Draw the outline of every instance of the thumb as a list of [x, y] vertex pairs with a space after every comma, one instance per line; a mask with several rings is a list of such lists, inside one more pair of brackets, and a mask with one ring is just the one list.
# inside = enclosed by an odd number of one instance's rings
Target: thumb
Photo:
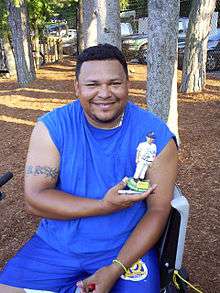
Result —
[[128, 177], [124, 177], [121, 182], [120, 182], [116, 185], [116, 189], [118, 190], [123, 189], [126, 187], [128, 181]]

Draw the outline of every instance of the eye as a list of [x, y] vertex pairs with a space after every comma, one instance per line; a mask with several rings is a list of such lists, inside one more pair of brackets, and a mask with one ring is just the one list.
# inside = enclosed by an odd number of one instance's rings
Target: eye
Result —
[[116, 86], [118, 86], [122, 84], [123, 83], [119, 81], [115, 81], [111, 83], [111, 85]]
[[94, 87], [98, 85], [95, 83], [89, 83], [85, 85], [88, 87]]

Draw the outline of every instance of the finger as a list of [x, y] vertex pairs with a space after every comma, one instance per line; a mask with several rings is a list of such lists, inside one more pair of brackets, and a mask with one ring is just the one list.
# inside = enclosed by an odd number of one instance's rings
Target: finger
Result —
[[132, 201], [139, 201], [145, 199], [147, 197], [156, 189], [157, 185], [155, 184], [153, 185], [146, 191], [142, 193], [136, 193], [132, 194], [126, 193], [124, 194], [127, 195], [127, 198], [131, 200]]
[[118, 190], [122, 189], [127, 185], [128, 177], [124, 177], [121, 182], [120, 182], [115, 186], [116, 190]]
[[84, 287], [84, 282], [85, 281], [81, 280], [77, 282], [76, 285], [77, 287], [82, 288]]
[[82, 281], [78, 281], [76, 284], [76, 286], [80, 289], [80, 293], [86, 293], [87, 292], [86, 288], [86, 284], [85, 280], [81, 280]]

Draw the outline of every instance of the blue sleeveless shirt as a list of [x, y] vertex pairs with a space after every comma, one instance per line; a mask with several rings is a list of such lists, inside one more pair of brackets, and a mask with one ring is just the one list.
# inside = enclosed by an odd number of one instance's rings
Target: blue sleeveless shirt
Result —
[[[44, 123], [48, 130], [52, 140], [60, 154], [60, 172], [57, 183], [56, 189], [78, 196], [96, 199], [102, 199], [110, 188], [117, 184], [126, 176], [131, 177], [135, 171], [135, 162], [136, 150], [139, 143], [145, 141], [146, 134], [152, 130], [155, 134], [155, 142], [157, 146], [157, 156], [174, 136], [163, 121], [151, 113], [129, 102], [125, 109], [124, 119], [121, 126], [110, 130], [98, 129], [89, 124], [85, 116], [79, 100], [78, 100], [59, 108], [57, 108], [38, 119]], [[121, 248], [133, 230], [146, 212], [147, 208], [145, 202], [143, 201], [133, 205], [132, 207], [107, 215], [97, 216], [67, 220], [62, 220], [42, 219], [38, 228], [37, 233], [43, 240], [56, 249], [60, 250], [65, 253], [91, 253], [111, 250]]]

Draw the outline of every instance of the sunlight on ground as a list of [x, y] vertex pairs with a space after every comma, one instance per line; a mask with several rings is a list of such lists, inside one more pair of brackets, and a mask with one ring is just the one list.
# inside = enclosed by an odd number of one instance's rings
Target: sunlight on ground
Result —
[[0, 104], [8, 107], [13, 108], [28, 109], [35, 110], [50, 111], [55, 108], [58, 107], [65, 105], [65, 104], [70, 102], [73, 100], [63, 99], [49, 99], [51, 98], [37, 99], [19, 95], [15, 95], [17, 96], [6, 96], [0, 97]]
[[[14, 78], [6, 79], [0, 79], [0, 104], [9, 108], [25, 109], [34, 110], [39, 110], [47, 112], [57, 107], [63, 106], [67, 103], [72, 102], [71, 96], [73, 96], [73, 86], [71, 89], [72, 82], [75, 77], [75, 61], [70, 61], [63, 64], [49, 64], [37, 71], [37, 78], [28, 88], [19, 88]], [[135, 102], [142, 107], [146, 108], [145, 98], [146, 94], [146, 87], [147, 67], [140, 64], [128, 64], [129, 78], [131, 82], [131, 87], [129, 90], [129, 95], [132, 101], [135, 97]], [[207, 78], [207, 85], [205, 91], [199, 94], [178, 94], [179, 102], [182, 103], [192, 103], [201, 102], [220, 101], [220, 81], [209, 76]], [[0, 115], [0, 120], [2, 121], [29, 125], [33, 126], [35, 122], [5, 115]], [[178, 83], [180, 83], [182, 75], [182, 71], [178, 70]], [[57, 94], [61, 98], [53, 98]], [[65, 86], [64, 81], [68, 81], [67, 86]], [[60, 80], [63, 87], [60, 86]], [[137, 99], [139, 96], [140, 100]]]
[[0, 121], [9, 122], [19, 124], [23, 124], [32, 126], [36, 124], [34, 123], [36, 122], [27, 120], [23, 119], [19, 119], [14, 117], [4, 115], [0, 115]]
[[142, 65], [136, 64], [130, 64], [128, 65], [129, 79], [132, 81], [146, 81], [147, 71], [147, 67]]
[[211, 95], [208, 93], [198, 93], [196, 96], [196, 97], [192, 94], [184, 94], [184, 97], [180, 97], [179, 100], [179, 102], [190, 103], [196, 103], [201, 102], [206, 103], [212, 101], [212, 102], [219, 101], [220, 103], [220, 93], [219, 91], [218, 95]]
[[[57, 91], [57, 90], [40, 89], [28, 87], [29, 88], [17, 88], [12, 91], [15, 92], [21, 92], [25, 91], [30, 92], [30, 91], [35, 92], [50, 93], [55, 93], [56, 95]], [[6, 94], [10, 91], [6, 90], [0, 90], [0, 93], [6, 93]], [[69, 92], [63, 91], [59, 91], [60, 94], [69, 94]], [[40, 99], [43, 100], [45, 99]], [[60, 99], [59, 100], [60, 102]]]
[[129, 89], [129, 95], [136, 97], [145, 97], [146, 93], [146, 90], [142, 89], [131, 89], [133, 88]]

